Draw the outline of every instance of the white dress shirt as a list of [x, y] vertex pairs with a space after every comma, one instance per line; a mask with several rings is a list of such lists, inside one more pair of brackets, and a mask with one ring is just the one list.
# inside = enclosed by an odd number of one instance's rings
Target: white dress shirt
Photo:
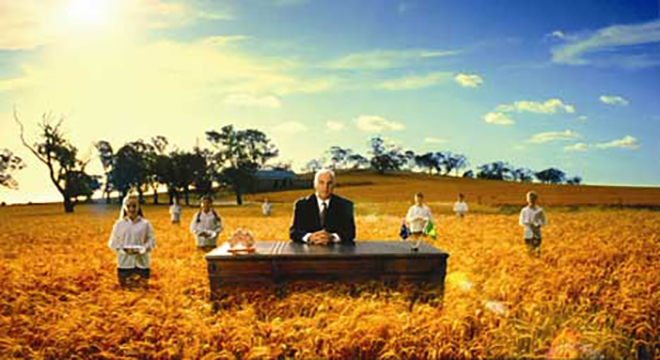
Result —
[[171, 217], [171, 221], [175, 222], [179, 222], [180, 221], [181, 211], [181, 206], [177, 204], [172, 204], [169, 209], [169, 210]]
[[262, 208], [262, 212], [264, 216], [270, 216], [272, 208], [271, 203], [263, 203]]
[[[155, 238], [153, 228], [149, 221], [139, 216], [134, 222], [127, 217], [115, 222], [109, 242], [109, 247], [117, 252], [117, 261], [119, 269], [131, 269], [135, 268], [150, 269], [151, 249], [155, 249]], [[125, 251], [127, 249], [134, 249], [140, 253], [134, 254], [130, 254]]]
[[406, 218], [406, 221], [409, 225], [411, 232], [416, 233], [424, 231], [426, 226], [429, 221], [432, 221], [433, 218], [429, 208], [426, 204], [419, 206], [415, 204], [409, 208]]
[[[325, 203], [326, 209], [326, 219], [329, 209], [331, 197], [325, 200], [321, 200], [317, 193], [316, 197], [319, 211], [319, 218], [320, 218], [323, 212], [323, 207]], [[330, 242], [332, 242], [336, 243], [341, 242], [341, 239], [338, 234], [334, 233], [330, 233]], [[307, 234], [303, 236], [302, 241], [303, 239], [303, 242], [307, 243], [309, 238], [311, 235], [311, 233], [307, 233]]]
[[193, 216], [190, 226], [190, 232], [195, 236], [196, 242], [198, 247], [216, 246], [216, 242], [219, 235], [223, 229], [222, 219], [220, 217], [216, 218], [212, 211], [205, 212], [201, 211]]
[[534, 207], [527, 206], [521, 210], [519, 221], [520, 225], [525, 227], [524, 231], [524, 235], [525, 239], [532, 239], [534, 236], [534, 232], [533, 227], [538, 229], [538, 236], [541, 237], [541, 232], [540, 227], [546, 225], [546, 220], [545, 215], [542, 208], [538, 206]]
[[468, 211], [468, 206], [466, 202], [459, 201], [455, 203], [453, 209], [455, 213], [459, 215], [463, 215], [467, 213]]

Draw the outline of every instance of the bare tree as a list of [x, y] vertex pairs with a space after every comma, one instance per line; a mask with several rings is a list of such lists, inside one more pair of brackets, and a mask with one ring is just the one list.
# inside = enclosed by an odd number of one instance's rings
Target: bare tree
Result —
[[54, 124], [51, 123], [52, 115], [46, 113], [42, 115], [42, 121], [39, 125], [41, 130], [40, 141], [30, 145], [25, 139], [23, 125], [19, 119], [16, 109], [14, 109], [14, 118], [20, 129], [20, 137], [23, 145], [31, 151], [39, 161], [41, 161], [48, 168], [51, 181], [62, 196], [65, 212], [70, 213], [74, 211], [74, 199], [80, 195], [79, 190], [86, 187], [80, 185], [81, 179], [87, 179], [85, 172], [85, 168], [90, 159], [84, 160], [78, 159], [78, 149], [71, 144], [65, 137], [61, 127], [63, 122], [63, 118]]

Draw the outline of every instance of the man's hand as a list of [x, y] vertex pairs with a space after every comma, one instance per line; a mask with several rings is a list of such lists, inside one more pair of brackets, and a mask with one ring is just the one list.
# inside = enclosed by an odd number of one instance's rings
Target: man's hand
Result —
[[331, 242], [332, 236], [331, 234], [324, 230], [321, 230], [316, 232], [312, 233], [308, 239], [308, 243], [310, 244], [317, 245], [326, 245]]

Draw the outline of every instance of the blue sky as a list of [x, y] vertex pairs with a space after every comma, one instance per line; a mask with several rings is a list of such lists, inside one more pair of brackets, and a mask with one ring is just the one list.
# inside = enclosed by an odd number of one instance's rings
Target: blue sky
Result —
[[[14, 104], [34, 137], [40, 114], [47, 111], [65, 115], [67, 132], [84, 153], [94, 158], [91, 143], [106, 138], [117, 148], [127, 141], [163, 134], [181, 148], [191, 148], [198, 138], [202, 145], [205, 131], [229, 124], [265, 130], [281, 150], [281, 161], [292, 161], [296, 169], [334, 144], [365, 153], [368, 138], [379, 134], [404, 147], [419, 152], [447, 150], [466, 154], [474, 167], [498, 159], [539, 170], [553, 165], [592, 184], [657, 185], [660, 178], [660, 28], [658, 1], [373, 1], [272, 0], [220, 1], [104, 0], [54, 0], [46, 6], [35, 1], [15, 2], [0, 0], [0, 145], [26, 158], [29, 167], [17, 175], [21, 191], [0, 190], [0, 198], [15, 201], [57, 199], [54, 189], [44, 189], [45, 169], [20, 146], [12, 114]], [[89, 168], [100, 172], [99, 163]]]

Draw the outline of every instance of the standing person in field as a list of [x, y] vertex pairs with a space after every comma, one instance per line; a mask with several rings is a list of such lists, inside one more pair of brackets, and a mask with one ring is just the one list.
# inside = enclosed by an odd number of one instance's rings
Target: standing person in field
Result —
[[115, 251], [117, 255], [118, 273], [119, 282], [122, 288], [133, 285], [136, 279], [146, 287], [150, 276], [150, 270], [151, 250], [155, 248], [155, 241], [154, 230], [150, 222], [145, 218], [136, 195], [132, 194], [124, 198], [119, 218], [115, 223], [109, 241], [109, 247]]
[[263, 203], [262, 206], [262, 214], [265, 216], [269, 216], [271, 215], [272, 207], [271, 203], [269, 203], [268, 198], [265, 198]]
[[429, 208], [424, 202], [424, 196], [420, 191], [414, 195], [414, 204], [409, 209], [406, 216], [406, 222], [410, 230], [410, 234], [414, 239], [422, 236], [428, 224], [432, 222], [433, 217]]
[[180, 204], [179, 206], [179, 201], [178, 197], [175, 197], [172, 204], [169, 209], [169, 212], [171, 216], [171, 223], [174, 224], [178, 224], [180, 223], [181, 213], [182, 210]]
[[333, 193], [336, 182], [335, 173], [329, 169], [323, 169], [316, 172], [314, 180], [315, 194], [297, 200], [294, 206], [293, 222], [290, 228], [290, 239], [295, 242], [313, 245], [330, 245], [334, 244], [353, 245], [356, 233], [353, 202]]
[[456, 215], [462, 218], [463, 218], [468, 211], [468, 206], [466, 202], [465, 203], [465, 198], [464, 194], [460, 193], [458, 196], [458, 200], [454, 205], [453, 209]]
[[223, 228], [223, 223], [221, 218], [212, 207], [212, 197], [208, 195], [202, 196], [201, 206], [201, 210], [193, 216], [190, 226], [190, 232], [195, 236], [197, 247], [202, 248], [217, 247], [217, 239]]
[[528, 205], [521, 210], [519, 221], [519, 225], [524, 226], [524, 239], [530, 253], [536, 255], [540, 255], [540, 247], [542, 239], [541, 232], [541, 227], [546, 225], [546, 218], [543, 209], [538, 204], [538, 194], [534, 191], [530, 191], [526, 195]]

